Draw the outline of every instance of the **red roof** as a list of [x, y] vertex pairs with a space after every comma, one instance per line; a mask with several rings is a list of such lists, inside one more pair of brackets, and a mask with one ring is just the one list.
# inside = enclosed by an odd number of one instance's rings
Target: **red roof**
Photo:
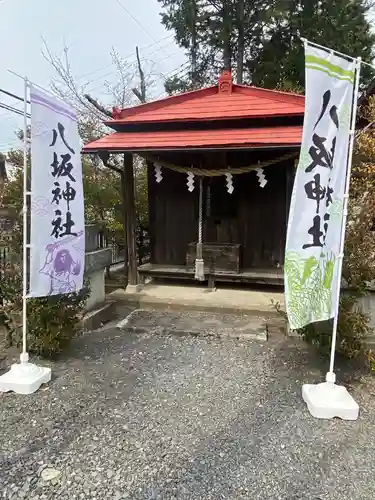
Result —
[[304, 96], [295, 94], [233, 84], [231, 78], [231, 74], [223, 72], [217, 85], [195, 91], [189, 92], [121, 110], [114, 110], [114, 119], [105, 123], [110, 126], [118, 124], [148, 123], [182, 121], [200, 121], [285, 116], [300, 116], [304, 114]]
[[245, 129], [194, 130], [149, 132], [117, 132], [106, 136], [85, 146], [83, 151], [87, 153], [101, 151], [99, 150], [118, 151], [174, 150], [190, 148], [213, 147], [217, 148], [224, 147], [246, 148], [268, 146], [299, 146], [302, 139], [302, 125], [292, 127], [274, 127]]
[[[304, 114], [304, 96], [234, 84], [230, 72], [222, 72], [217, 85], [133, 107], [121, 110], [113, 109], [113, 119], [104, 123], [117, 131], [85, 146], [83, 152], [94, 152], [102, 150], [121, 151], [171, 150], [191, 148], [247, 148], [267, 146], [299, 146], [302, 138], [302, 118]], [[253, 122], [244, 128], [246, 118]], [[289, 126], [283, 124], [283, 117], [288, 119]], [[170, 126], [174, 122], [180, 122], [179, 126]], [[181, 131], [181, 121], [185, 126]], [[231, 121], [230, 125], [222, 120]], [[240, 127], [235, 126], [242, 120]], [[215, 121], [215, 127], [210, 126]]]

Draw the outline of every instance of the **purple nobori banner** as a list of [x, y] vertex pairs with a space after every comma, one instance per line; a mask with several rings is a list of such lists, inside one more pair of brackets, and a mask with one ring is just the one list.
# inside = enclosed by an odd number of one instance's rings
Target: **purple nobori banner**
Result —
[[85, 248], [84, 205], [80, 143], [76, 116], [73, 110], [67, 105], [31, 86], [31, 226], [30, 249], [30, 282], [29, 297], [39, 297], [77, 292], [83, 287]]

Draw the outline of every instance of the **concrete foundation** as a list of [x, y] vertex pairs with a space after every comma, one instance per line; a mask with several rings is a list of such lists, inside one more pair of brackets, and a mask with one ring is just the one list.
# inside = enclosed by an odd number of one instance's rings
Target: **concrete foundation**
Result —
[[284, 307], [284, 298], [282, 293], [276, 292], [267, 292], [231, 289], [218, 289], [213, 293], [208, 292], [208, 288], [202, 288], [197, 286], [161, 285], [150, 283], [143, 286], [142, 290], [131, 293], [131, 290], [118, 289], [108, 295], [110, 298], [119, 302], [130, 303], [141, 308], [148, 308], [146, 307], [181, 309], [224, 312], [243, 313], [260, 313], [268, 316], [281, 317], [272, 305], [272, 302], [280, 302], [282, 307]]
[[92, 310], [99, 305], [104, 303], [105, 299], [105, 270], [99, 270], [92, 272], [87, 275], [87, 279], [89, 283], [90, 289], [90, 295], [87, 300], [85, 306], [85, 310], [88, 311]]
[[[289, 336], [300, 336], [295, 332], [290, 330], [287, 322], [282, 315], [277, 312], [273, 304], [280, 303], [280, 310], [285, 310], [284, 297], [283, 292], [242, 290], [236, 289], [217, 289], [213, 294], [205, 287], [158, 284], [151, 282], [141, 287], [137, 286], [124, 289], [118, 289], [107, 296], [116, 303], [119, 314], [121, 318], [121, 307], [130, 305], [142, 309], [160, 309], [215, 312], [253, 315], [264, 319], [270, 332], [282, 332]], [[374, 332], [368, 337], [367, 342], [372, 346], [375, 342], [375, 292], [360, 299], [359, 304], [364, 312], [370, 315], [372, 328], [374, 328]]]
[[85, 273], [85, 278], [88, 282], [90, 289], [90, 295], [86, 302], [85, 309], [86, 311], [90, 311], [105, 303], [105, 268], [112, 263], [112, 250], [109, 248], [98, 248], [98, 236], [99, 228], [95, 225], [90, 225], [85, 227], [86, 233]]
[[259, 318], [254, 315], [218, 313], [197, 311], [169, 311], [136, 309], [119, 321], [116, 326], [124, 331], [138, 333], [148, 333], [152, 331], [159, 335], [166, 334], [201, 336], [220, 338], [232, 338], [246, 340], [252, 340], [267, 341], [268, 337], [268, 330], [267, 323], [263, 318]]
[[127, 294], [136, 294], [141, 292], [143, 288], [143, 285], [139, 284], [135, 285], [132, 285], [128, 284], [125, 290]]

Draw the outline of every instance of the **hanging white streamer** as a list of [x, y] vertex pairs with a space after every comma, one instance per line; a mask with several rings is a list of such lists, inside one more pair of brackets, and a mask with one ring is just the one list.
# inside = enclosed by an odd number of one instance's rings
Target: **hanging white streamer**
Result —
[[156, 182], [159, 183], [162, 181], [163, 177], [161, 167], [159, 164], [155, 164], [154, 166], [154, 170], [155, 174]]
[[226, 178], [227, 192], [230, 194], [232, 194], [234, 190], [233, 181], [233, 175], [229, 172], [225, 174]]
[[195, 188], [194, 183], [194, 174], [192, 172], [188, 172], [187, 177], [187, 184], [189, 192], [192, 192], [194, 189]]
[[264, 172], [262, 168], [258, 168], [256, 169], [255, 169], [258, 179], [260, 187], [263, 188], [264, 188], [268, 181], [267, 180], [264, 174]]

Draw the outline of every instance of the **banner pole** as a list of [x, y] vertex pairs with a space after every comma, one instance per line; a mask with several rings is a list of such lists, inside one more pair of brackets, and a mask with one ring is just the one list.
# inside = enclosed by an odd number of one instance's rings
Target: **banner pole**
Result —
[[353, 98], [353, 103], [350, 128], [350, 134], [346, 175], [346, 180], [343, 204], [343, 214], [341, 230], [340, 249], [339, 254], [338, 271], [337, 288], [335, 308], [335, 314], [333, 323], [333, 327], [331, 347], [329, 371], [326, 376], [326, 381], [328, 382], [335, 383], [334, 363], [337, 338], [337, 333], [341, 284], [346, 227], [348, 211], [349, 190], [352, 166], [355, 135], [355, 128], [358, 103], [359, 87], [361, 65], [362, 61], [358, 56], [356, 66], [356, 77]]
[[358, 59], [343, 53], [331, 48], [318, 44], [309, 40], [305, 38], [301, 37], [300, 39], [306, 47], [306, 45], [308, 45], [327, 51], [327, 52], [335, 54], [343, 57], [348, 60], [354, 60]]
[[22, 209], [23, 223], [22, 260], [22, 349], [20, 356], [20, 363], [13, 363], [9, 371], [0, 376], [0, 392], [4, 392], [13, 391], [19, 394], [31, 394], [38, 390], [41, 384], [51, 381], [51, 369], [39, 366], [29, 362], [29, 356], [27, 350], [27, 327], [28, 271], [28, 250], [31, 246], [28, 243], [28, 197], [32, 194], [28, 190], [28, 163], [29, 149], [28, 128], [28, 115], [27, 111], [28, 99], [28, 91], [30, 87], [30, 83], [26, 77], [24, 77], [24, 104], [23, 113], [24, 117], [23, 126], [23, 205]]
[[27, 112], [28, 90], [29, 84], [27, 78], [24, 78], [24, 111], [23, 134], [23, 291], [22, 298], [23, 302], [22, 315], [22, 352], [20, 357], [21, 363], [28, 363], [27, 342], [27, 272], [28, 268], [27, 263], [28, 254], [27, 233], [27, 207], [28, 195], [27, 184], [28, 152], [28, 133]]

